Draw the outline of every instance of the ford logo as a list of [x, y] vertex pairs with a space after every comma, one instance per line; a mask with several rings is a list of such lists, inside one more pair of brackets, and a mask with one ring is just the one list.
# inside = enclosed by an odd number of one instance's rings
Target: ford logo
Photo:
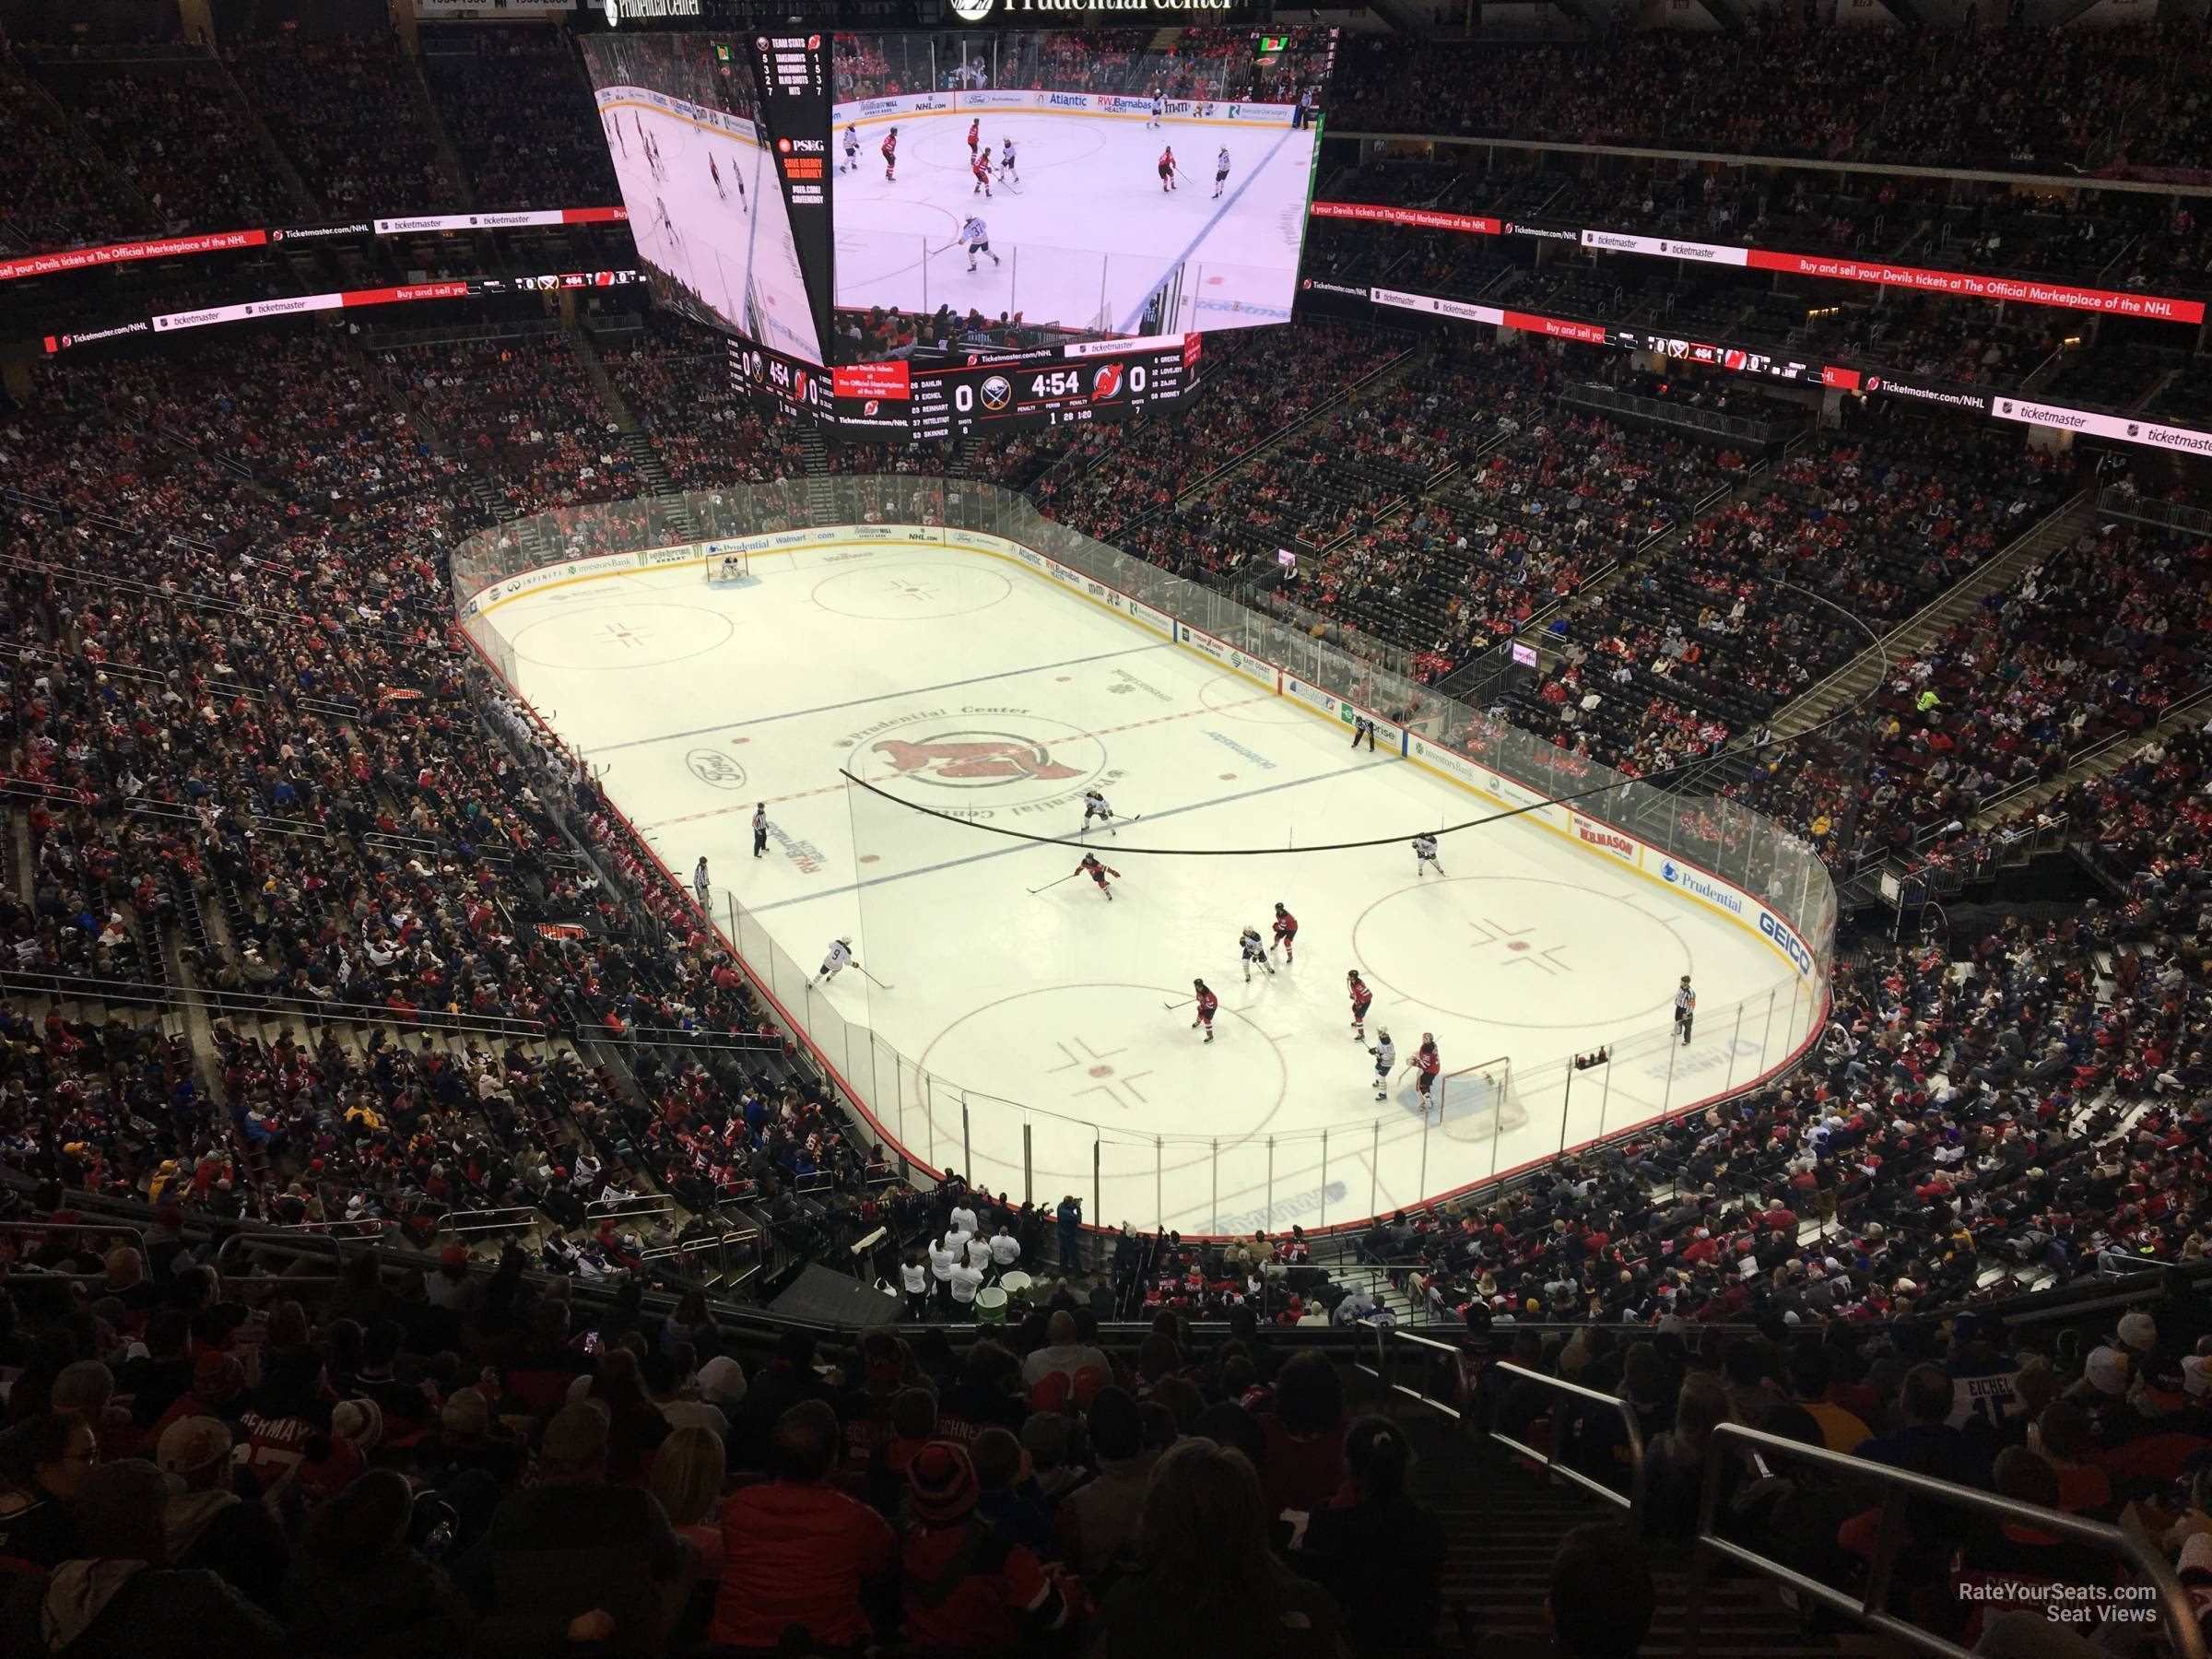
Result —
[[696, 747], [686, 755], [686, 762], [688, 769], [699, 780], [712, 787], [731, 791], [743, 791], [747, 785], [747, 772], [735, 759], [716, 750]]

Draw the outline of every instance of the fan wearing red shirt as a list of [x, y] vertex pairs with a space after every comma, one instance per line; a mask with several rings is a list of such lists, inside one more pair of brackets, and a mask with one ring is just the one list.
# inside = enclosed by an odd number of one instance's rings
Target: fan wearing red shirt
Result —
[[1075, 1614], [1069, 1597], [1030, 1548], [1002, 1536], [975, 1511], [982, 1493], [968, 1450], [948, 1441], [933, 1441], [924, 1446], [907, 1468], [909, 1525], [901, 1559], [901, 1598], [909, 1641], [920, 1646], [990, 1653], [1024, 1650], [1040, 1638], [1066, 1627]]
[[773, 1431], [774, 1481], [741, 1489], [725, 1501], [722, 1515], [725, 1555], [709, 1640], [720, 1645], [774, 1649], [791, 1624], [805, 1626], [817, 1648], [852, 1647], [869, 1636], [871, 1628], [862, 1601], [864, 1584], [887, 1577], [896, 1559], [896, 1541], [888, 1524], [872, 1510], [830, 1484], [841, 1445], [836, 1413], [823, 1401], [806, 1401], [784, 1411]]

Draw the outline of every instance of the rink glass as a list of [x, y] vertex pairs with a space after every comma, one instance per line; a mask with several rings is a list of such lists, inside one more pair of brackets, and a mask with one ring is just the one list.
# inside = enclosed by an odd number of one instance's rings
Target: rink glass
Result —
[[[1680, 1046], [1665, 1019], [1618, 1031], [1604, 1043], [1608, 1064], [1581, 1068], [1572, 1053], [1511, 1053], [1488, 1084], [1511, 1110], [1443, 1123], [1347, 1116], [1342, 1126], [1241, 1138], [1139, 1133], [969, 1088], [956, 1077], [934, 1075], [858, 1020], [804, 991], [817, 964], [796, 959], [724, 891], [716, 893], [715, 921], [758, 983], [839, 1080], [871, 1135], [906, 1157], [920, 1179], [952, 1167], [1049, 1206], [1072, 1184], [1085, 1200], [1088, 1219], [1201, 1234], [1357, 1226], [1377, 1211], [1379, 1192], [1441, 1196], [1580, 1145], [1724, 1099], [1790, 1067], [1822, 1032], [1838, 912], [1834, 888], [1818, 848], [1756, 810], [1762, 800], [1815, 820], [1824, 847], [1851, 845], [1850, 804], [1865, 768], [1865, 727], [1847, 719], [1736, 759], [1731, 793], [1642, 782], [1558, 748], [1394, 671], [1383, 648], [1359, 655], [1042, 517], [1024, 496], [971, 481], [890, 475], [795, 481], [557, 510], [480, 532], [455, 549], [452, 569], [462, 632], [510, 686], [515, 664], [508, 641], [473, 602], [489, 584], [539, 571], [551, 582], [582, 559], [629, 554], [651, 569], [699, 559], [708, 541], [839, 525], [948, 526], [1002, 536], [1307, 685], [1403, 725], [1407, 749], [1444, 771], [1453, 758], [1531, 800], [1570, 801], [1577, 814], [1641, 841], [1667, 880], [1717, 877], [1752, 900], [1759, 926], [1797, 971], [1734, 1005], [1700, 1006], [1694, 1045]], [[963, 827], [920, 812], [892, 791], [846, 787], [856, 846], [960, 841]], [[1444, 836], [1445, 862], [1500, 810], [1470, 790], [1461, 821], [1477, 826]], [[1403, 840], [1430, 824], [1373, 827], [1375, 840]], [[1287, 858], [1307, 855], [1285, 840], [1265, 850]]]

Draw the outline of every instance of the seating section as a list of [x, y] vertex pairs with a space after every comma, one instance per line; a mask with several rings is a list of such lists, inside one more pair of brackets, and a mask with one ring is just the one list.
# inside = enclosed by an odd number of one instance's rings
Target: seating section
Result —
[[459, 183], [442, 167], [432, 129], [425, 118], [421, 85], [390, 33], [358, 39], [300, 42], [279, 37], [253, 37], [226, 47], [226, 60], [271, 135], [325, 212], [352, 217], [450, 209], [462, 206]]
[[1370, 34], [1348, 44], [1335, 92], [1336, 130], [1458, 135], [1791, 158], [1883, 161], [2049, 174], [2102, 168], [2202, 168], [2206, 161], [2197, 79], [2207, 45], [2201, 23], [2050, 30], [2026, 26], [1958, 35], [1878, 28], [1773, 29], [1735, 36], [1667, 30], [1621, 32], [1579, 46], [1395, 40]]
[[422, 64], [441, 120], [468, 171], [477, 208], [599, 206], [620, 198], [600, 124], [591, 118], [590, 86], [565, 30], [535, 29], [469, 29], [424, 31]]

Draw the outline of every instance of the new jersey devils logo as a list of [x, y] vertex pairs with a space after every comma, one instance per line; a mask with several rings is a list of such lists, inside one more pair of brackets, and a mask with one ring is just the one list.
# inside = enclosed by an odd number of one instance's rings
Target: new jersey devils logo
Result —
[[1027, 780], [1053, 781], [1079, 777], [1076, 770], [1053, 760], [1048, 746], [1019, 736], [986, 735], [969, 739], [947, 738], [918, 742], [885, 738], [872, 745], [872, 751], [887, 759], [901, 776], [921, 778], [942, 782], [972, 785]]

